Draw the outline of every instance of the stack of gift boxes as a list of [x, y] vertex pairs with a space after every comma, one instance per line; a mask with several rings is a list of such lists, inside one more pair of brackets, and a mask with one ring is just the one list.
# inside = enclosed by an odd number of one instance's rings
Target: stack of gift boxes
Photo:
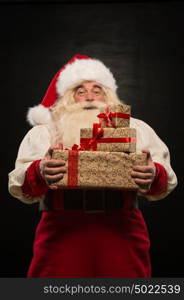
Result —
[[72, 150], [68, 150], [54, 149], [52, 156], [55, 159], [62, 159], [66, 161], [67, 172], [61, 180], [56, 184], [60, 187], [65, 188], [105, 188], [131, 190], [136, 190], [139, 188], [131, 176], [132, 168], [133, 165], [146, 165], [146, 153], [136, 153], [136, 128], [130, 128], [130, 119], [131, 107], [128, 105], [119, 104], [117, 105], [109, 106], [100, 110], [100, 114], [98, 116], [99, 120], [99, 124], [93, 124], [93, 128], [87, 128], [81, 129], [80, 136], [80, 146], [74, 145]]

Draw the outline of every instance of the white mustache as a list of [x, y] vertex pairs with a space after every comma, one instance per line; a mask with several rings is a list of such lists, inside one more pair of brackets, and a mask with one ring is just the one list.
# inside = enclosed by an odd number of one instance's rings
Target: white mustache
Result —
[[82, 102], [75, 102], [71, 104], [65, 105], [64, 104], [62, 113], [69, 112], [77, 112], [91, 110], [97, 109], [98, 110], [103, 107], [103, 108], [107, 106], [107, 104], [106, 102], [94, 101], [88, 102], [90, 101], [84, 101]]
[[106, 103], [104, 102], [96, 101], [88, 102], [90, 101], [86, 101], [82, 102], [79, 102], [79, 103], [81, 107], [81, 108], [86, 109], [98, 109], [104, 107], [106, 107]]

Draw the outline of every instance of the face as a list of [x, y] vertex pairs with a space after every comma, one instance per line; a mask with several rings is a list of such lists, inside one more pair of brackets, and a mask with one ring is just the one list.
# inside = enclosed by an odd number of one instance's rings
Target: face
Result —
[[85, 102], [89, 104], [91, 103], [91, 104], [95, 101], [105, 102], [105, 94], [100, 84], [94, 81], [89, 81], [91, 82], [85, 82], [81, 85], [77, 87], [74, 96], [75, 102]]

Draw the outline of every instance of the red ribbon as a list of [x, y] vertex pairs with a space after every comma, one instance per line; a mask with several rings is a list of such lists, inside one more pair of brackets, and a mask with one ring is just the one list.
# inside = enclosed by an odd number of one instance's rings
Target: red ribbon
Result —
[[93, 149], [91, 150], [96, 151], [97, 149], [97, 144], [100, 143], [135, 143], [137, 139], [129, 137], [118, 138], [114, 137], [115, 138], [106, 138], [98, 139], [93, 142], [92, 147], [89, 147], [89, 146], [91, 139], [89, 138], [81, 138], [81, 143], [82, 147], [88, 150]]
[[78, 151], [72, 150], [68, 150], [68, 172], [67, 185], [69, 188], [73, 188], [77, 186], [78, 186], [78, 153], [79, 155]]
[[65, 150], [68, 150], [68, 172], [67, 185], [69, 188], [73, 188], [78, 186], [78, 167], [79, 151], [83, 151], [87, 149], [81, 145], [74, 144], [72, 147], [72, 150], [65, 148]]
[[64, 150], [68, 150], [68, 171], [67, 184], [68, 188], [73, 188], [78, 186], [78, 163], [79, 151], [85, 150], [84, 148], [76, 144], [75, 143], [72, 147], [72, 150], [68, 148], [65, 148], [61, 147], [60, 149]]
[[[111, 127], [116, 128], [116, 125], [113, 123], [112, 118], [121, 118], [128, 119], [130, 118], [130, 114], [122, 113], [118, 112], [114, 112], [114, 113], [109, 111], [109, 107], [107, 106], [105, 113], [101, 113], [96, 116], [101, 119], [103, 119], [100, 122], [100, 126], [104, 120], [104, 123], [105, 121], [106, 127]], [[109, 126], [110, 125], [112, 126]]]

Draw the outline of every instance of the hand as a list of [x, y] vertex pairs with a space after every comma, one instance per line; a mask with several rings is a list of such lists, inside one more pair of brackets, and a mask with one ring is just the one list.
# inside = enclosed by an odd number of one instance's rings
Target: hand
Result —
[[64, 160], [60, 160], [52, 159], [51, 157], [53, 149], [57, 147], [52, 148], [51, 146], [46, 154], [45, 158], [41, 160], [39, 166], [41, 175], [49, 187], [49, 188], [55, 190], [59, 187], [53, 184], [55, 183], [63, 178], [64, 175], [67, 171], [65, 165], [66, 165]]
[[149, 190], [154, 180], [156, 172], [156, 168], [151, 156], [150, 151], [148, 150], [142, 150], [143, 153], [147, 153], [147, 164], [146, 166], [142, 166], [138, 165], [137, 166], [133, 166], [133, 170], [131, 174], [131, 175], [134, 179], [135, 183], [139, 186], [139, 190], [138, 191], [142, 194], [146, 194]]

